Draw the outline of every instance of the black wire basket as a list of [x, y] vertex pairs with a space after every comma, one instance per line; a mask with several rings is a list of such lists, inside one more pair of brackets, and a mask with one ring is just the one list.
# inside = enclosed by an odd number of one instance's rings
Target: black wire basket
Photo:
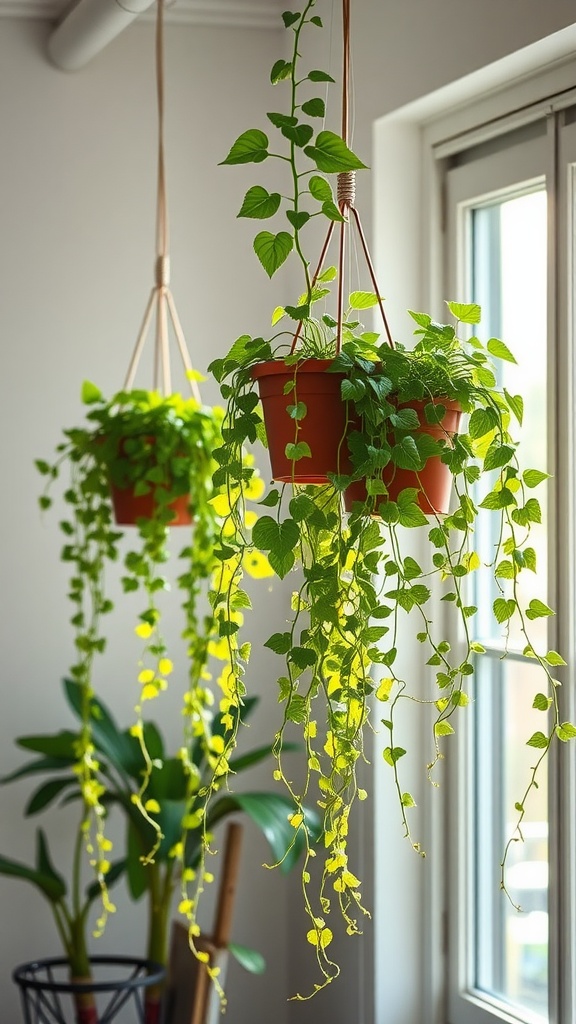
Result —
[[122, 1024], [146, 1024], [145, 995], [147, 989], [163, 984], [166, 972], [162, 966], [152, 961], [125, 957], [109, 957], [99, 956], [90, 959], [93, 976], [90, 980], [69, 980], [69, 962], [64, 958], [48, 958], [23, 964], [13, 971], [13, 978], [20, 990], [25, 1024], [108, 1024], [122, 1012]]

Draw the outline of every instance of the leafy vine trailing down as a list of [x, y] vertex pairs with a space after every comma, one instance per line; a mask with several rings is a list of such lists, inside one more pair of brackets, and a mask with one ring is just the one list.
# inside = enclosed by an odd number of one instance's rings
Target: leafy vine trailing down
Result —
[[[210, 875], [204, 868], [211, 839], [205, 821], [211, 798], [222, 785], [230, 769], [219, 727], [214, 732], [209, 664], [212, 657], [224, 663], [217, 682], [221, 691], [220, 708], [229, 726], [227, 752], [235, 745], [239, 716], [228, 686], [227, 645], [222, 643], [207, 595], [223, 572], [220, 553], [224, 497], [212, 487], [213, 451], [221, 442], [222, 409], [200, 406], [196, 400], [144, 391], [120, 392], [107, 402], [93, 383], [85, 382], [81, 396], [89, 408], [86, 426], [65, 431], [54, 464], [38, 459], [37, 468], [49, 481], [39, 503], [47, 510], [54, 501], [48, 490], [67, 466], [71, 477], [64, 498], [70, 513], [59, 523], [65, 539], [60, 557], [72, 567], [68, 596], [72, 604], [76, 659], [69, 672], [79, 687], [82, 725], [74, 770], [79, 780], [84, 807], [83, 832], [88, 853], [101, 888], [102, 908], [94, 934], [101, 934], [109, 913], [115, 910], [107, 888], [112, 843], [105, 833], [108, 786], [93, 739], [94, 721], [98, 714], [94, 688], [95, 659], [107, 648], [102, 619], [115, 608], [107, 594], [106, 579], [108, 567], [119, 561], [121, 540], [127, 541], [121, 580], [124, 592], [140, 591], [145, 599], [134, 630], [143, 643], [138, 665], [139, 698], [131, 734], [138, 741], [144, 765], [138, 789], [131, 799], [155, 836], [143, 862], [152, 863], [164, 837], [159, 821], [162, 807], [147, 794], [154, 771], [162, 767], [148, 750], [144, 708], [165, 690], [174, 668], [161, 628], [168, 584], [164, 570], [170, 556], [169, 527], [174, 515], [172, 503], [183, 496], [192, 503], [193, 525], [180, 556], [181, 572], [177, 579], [184, 617], [182, 635], [186, 645], [187, 677], [183, 708], [184, 736], [179, 756], [188, 780], [187, 802], [191, 812], [183, 815], [181, 839], [170, 852], [183, 877], [182, 910], [194, 918], [198, 897]], [[150, 494], [155, 498], [149, 513], [138, 518], [133, 532], [115, 527], [110, 484], [133, 487], [135, 496]], [[265, 559], [252, 554], [236, 567], [235, 581], [239, 583], [244, 571], [261, 578], [272, 575]], [[198, 870], [192, 875], [185, 865], [188, 835], [193, 829], [195, 843], [201, 822], [203, 840]], [[247, 500], [260, 498], [264, 489], [247, 456], [241, 453]], [[197, 765], [188, 752], [200, 750], [211, 771], [200, 781]], [[231, 617], [241, 623], [241, 608], [251, 606], [246, 594], [235, 599]], [[246, 541], [257, 515], [248, 509], [241, 527]], [[194, 882], [195, 895], [188, 895], [188, 884]]]
[[[325, 71], [300, 72], [299, 42], [304, 25], [322, 26], [309, 0], [302, 13], [284, 12], [284, 24], [294, 37], [292, 59], [275, 62], [270, 81], [289, 85], [288, 114], [270, 113], [267, 118], [289, 144], [287, 154], [272, 151], [267, 134], [252, 128], [236, 140], [223, 164], [259, 163], [269, 158], [287, 162], [294, 190], [289, 198], [255, 184], [246, 194], [238, 216], [265, 219], [283, 211], [292, 231], [260, 232], [253, 241], [256, 255], [271, 277], [293, 251], [302, 263], [306, 287], [295, 305], [277, 306], [272, 317], [273, 328], [287, 316], [298, 325], [296, 331], [279, 331], [270, 339], [241, 335], [225, 357], [210, 365], [227, 405], [213, 483], [227, 492], [224, 529], [231, 537], [220, 550], [223, 568], [212, 597], [221, 637], [228, 642], [229, 684], [233, 701], [240, 707], [245, 693], [245, 662], [240, 627], [232, 615], [238, 589], [234, 569], [246, 558], [264, 554], [278, 578], [299, 568], [290, 621], [265, 644], [285, 660], [277, 689], [283, 717], [272, 745], [278, 761], [274, 776], [285, 785], [295, 805], [290, 820], [296, 834], [304, 834], [307, 852], [302, 874], [303, 901], [311, 924], [306, 937], [315, 950], [322, 977], [315, 990], [331, 982], [340, 972], [328, 950], [333, 936], [327, 921], [334, 901], [340, 907], [348, 933], [358, 932], [362, 905], [359, 879], [349, 865], [347, 843], [353, 806], [369, 796], [357, 780], [371, 714], [379, 707], [387, 737], [383, 757], [392, 770], [405, 833], [419, 853], [422, 847], [412, 836], [408, 815], [416, 800], [402, 785], [401, 771], [406, 751], [398, 734], [398, 707], [407, 700], [421, 704], [431, 729], [430, 779], [458, 710], [469, 702], [467, 685], [484, 650], [472, 631], [475, 608], [469, 603], [467, 580], [481, 566], [474, 530], [480, 508], [497, 516], [499, 538], [489, 566], [500, 592], [492, 609], [508, 640], [512, 618], [518, 617], [525, 640], [524, 655], [535, 659], [542, 671], [543, 689], [535, 697], [533, 707], [551, 715], [527, 743], [539, 752], [522, 798], [517, 802], [518, 825], [502, 857], [502, 888], [510, 843], [521, 837], [526, 802], [553, 741], [573, 739], [576, 728], [563, 720], [554, 668], [566, 664], [556, 651], [539, 651], [530, 639], [529, 622], [554, 613], [537, 595], [524, 604], [517, 579], [536, 570], [536, 552], [530, 541], [531, 526], [541, 520], [540, 502], [528, 493], [548, 476], [537, 469], [521, 468], [511, 424], [523, 420], [523, 399], [499, 386], [491, 359], [515, 361], [502, 340], [460, 339], [453, 324], [437, 324], [427, 313], [412, 313], [417, 341], [411, 350], [398, 343], [392, 348], [355, 319], [358, 313], [382, 302], [378, 295], [353, 291], [344, 319], [341, 352], [337, 352], [338, 323], [328, 312], [312, 313], [328, 296], [337, 271], [330, 267], [312, 278], [302, 246], [302, 230], [317, 215], [343, 220], [325, 175], [364, 167], [338, 136], [314, 129], [306, 118], [324, 117], [325, 103], [318, 96], [299, 102], [303, 84], [332, 81]], [[340, 375], [340, 394], [345, 413], [336, 469], [324, 485], [271, 488], [260, 504], [271, 511], [258, 519], [249, 538], [243, 534], [245, 473], [241, 460], [245, 446], [267, 441], [254, 373], [259, 364], [281, 358], [290, 376], [283, 391], [295, 434], [284, 450], [296, 478], [301, 465], [314, 454], [300, 385], [307, 357], [330, 360], [328, 371]], [[431, 458], [453, 477], [455, 494], [453, 513], [441, 514], [422, 508], [423, 472]], [[428, 612], [433, 586], [462, 622], [463, 648], [453, 649]], [[406, 643], [405, 615], [416, 621], [415, 641], [408, 644], [422, 654], [418, 681], [429, 680], [428, 696], [415, 692], [399, 666], [401, 645]], [[293, 784], [283, 757], [286, 729], [301, 726], [307, 755], [304, 783]], [[302, 804], [314, 791], [325, 821], [321, 849], [309, 837]], [[405, 549], [406, 530], [428, 529], [429, 564], [422, 566]], [[478, 325], [481, 311], [476, 304], [447, 303], [456, 324]], [[443, 428], [449, 403], [469, 417], [462, 433]], [[289, 355], [294, 337], [300, 333], [301, 350]], [[405, 472], [412, 484], [395, 485]], [[351, 509], [343, 514], [342, 495]], [[310, 162], [301, 170], [302, 153]], [[360, 501], [353, 498], [360, 483]]]

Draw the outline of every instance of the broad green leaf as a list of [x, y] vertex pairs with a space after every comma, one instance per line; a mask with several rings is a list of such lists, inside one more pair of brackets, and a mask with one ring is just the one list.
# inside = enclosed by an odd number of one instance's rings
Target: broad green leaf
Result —
[[[331, 186], [324, 178], [314, 175], [309, 179], [309, 189], [312, 197], [323, 203], [329, 201], [334, 202], [334, 198]], [[321, 275], [317, 280], [326, 280]]]
[[86, 380], [82, 382], [81, 395], [82, 404], [93, 404], [102, 400], [103, 396], [102, 393], [98, 387], [90, 381]]
[[[301, 306], [286, 306], [285, 312], [294, 319], [306, 319], [310, 314], [310, 305], [305, 304]], [[293, 391], [294, 387], [289, 389]]]
[[434, 728], [434, 732], [436, 736], [445, 736], [454, 734], [454, 730], [452, 726], [449, 722], [445, 720], [440, 721], [435, 723]]
[[300, 401], [294, 405], [289, 405], [287, 408], [288, 415], [295, 420], [301, 420], [306, 417], [307, 411], [307, 407], [304, 402]]
[[63, 730], [56, 734], [48, 735], [24, 736], [17, 739], [17, 744], [24, 749], [36, 752], [52, 758], [58, 758], [66, 765], [77, 762], [76, 746], [78, 741], [78, 734], [69, 730]]
[[346, 145], [342, 138], [334, 133], [326, 130], [319, 133], [313, 146], [306, 147], [305, 152], [315, 163], [319, 170], [328, 173], [336, 173], [365, 168], [366, 166]]
[[327, 73], [323, 71], [319, 70], [313, 70], [308, 74], [308, 79], [313, 82], [332, 82], [336, 81]]
[[270, 78], [271, 84], [276, 84], [280, 81], [290, 78], [292, 71], [292, 64], [280, 58], [273, 66], [271, 71]]
[[307, 720], [309, 712], [309, 708], [308, 701], [300, 695], [296, 694], [292, 694], [286, 709], [286, 717], [296, 724], [304, 724]]
[[473, 439], [478, 439], [486, 435], [496, 427], [498, 422], [497, 416], [493, 409], [489, 408], [475, 410], [471, 415], [468, 428], [468, 432]]
[[528, 469], [523, 472], [522, 478], [526, 486], [533, 489], [546, 479], [550, 478], [550, 474], [544, 472], [536, 469]]
[[431, 318], [429, 314], [422, 313], [408, 310], [409, 315], [413, 318], [418, 325], [426, 329], [431, 323]]
[[502, 444], [498, 441], [494, 441], [489, 447], [484, 460], [484, 471], [488, 472], [495, 469], [500, 468], [508, 464], [514, 456], [515, 452], [514, 446], [506, 444]]
[[556, 729], [556, 735], [562, 742], [566, 742], [572, 739], [576, 738], [576, 728], [571, 722], [562, 722]]
[[552, 698], [548, 697], [545, 694], [539, 693], [535, 697], [532, 706], [533, 708], [544, 712], [548, 711], [552, 702]]
[[345, 219], [334, 202], [330, 201], [325, 201], [322, 205], [322, 213], [330, 220], [337, 222], [344, 222]]
[[547, 605], [538, 599], [532, 599], [526, 611], [526, 615], [531, 621], [541, 617], [553, 616], [556, 613]]
[[268, 516], [262, 516], [253, 527], [253, 540], [257, 547], [265, 551], [275, 551], [280, 554], [286, 553], [293, 550], [300, 538], [300, 529], [294, 520], [288, 519], [280, 523]]
[[[333, 266], [330, 266], [319, 275], [317, 279], [318, 282], [329, 282], [334, 280], [337, 276], [337, 268]], [[333, 321], [330, 317], [326, 318], [323, 318], [327, 324], [332, 326], [336, 326], [336, 321]]]
[[283, 127], [289, 125], [295, 125], [299, 122], [296, 117], [282, 113], [271, 112], [266, 115], [274, 126], [281, 129]]
[[408, 808], [416, 807], [416, 803], [412, 795], [408, 792], [404, 792], [401, 798], [401, 802], [403, 807]]
[[527, 746], [533, 747], [537, 749], [544, 749], [548, 747], [549, 743], [548, 738], [545, 734], [540, 731], [536, 731], [527, 742]]
[[304, 123], [301, 123], [294, 126], [291, 125], [282, 127], [281, 131], [283, 135], [297, 146], [301, 148], [307, 145], [314, 133], [312, 126]]
[[265, 219], [274, 215], [277, 211], [280, 205], [281, 197], [279, 193], [269, 193], [263, 186], [253, 186], [246, 194], [241, 208], [237, 217], [243, 217], [259, 219]]
[[378, 304], [378, 296], [374, 293], [366, 291], [354, 291], [350, 293], [349, 300], [349, 306], [353, 309], [368, 309]]
[[390, 419], [391, 424], [396, 428], [404, 430], [416, 429], [419, 425], [419, 420], [418, 415], [414, 409], [410, 408], [403, 409], [400, 409], [396, 412], [391, 414]]
[[281, 655], [287, 654], [290, 649], [292, 644], [292, 640], [290, 632], [286, 632], [282, 633], [275, 633], [264, 643], [264, 647], [268, 648], [278, 654]]
[[542, 519], [540, 502], [534, 498], [530, 498], [522, 508], [513, 509], [512, 516], [513, 521], [522, 526], [527, 526], [530, 522], [541, 523]]
[[[305, 211], [286, 210], [286, 216], [289, 222], [295, 230], [300, 230], [310, 219], [310, 214]], [[286, 306], [287, 310], [292, 307]]]
[[56, 870], [52, 862], [47, 839], [43, 830], [39, 829], [37, 833], [36, 864], [37, 869], [43, 874], [52, 878], [55, 884], [60, 885], [64, 894], [67, 890], [67, 886], [63, 878]]
[[325, 103], [323, 99], [319, 98], [311, 98], [311, 99], [303, 103], [301, 108], [304, 113], [311, 117], [319, 117], [321, 118], [325, 116]]
[[247, 971], [253, 974], [262, 974], [266, 969], [266, 962], [262, 954], [257, 951], [244, 946], [237, 943], [229, 942], [227, 948], [238, 963]]
[[408, 556], [404, 559], [403, 566], [403, 574], [405, 579], [409, 581], [422, 575], [423, 573], [422, 569], [416, 560], [410, 556]]
[[386, 747], [383, 753], [384, 760], [392, 767], [400, 758], [406, 754], [406, 750], [400, 747]]
[[66, 894], [66, 888], [51, 875], [30, 867], [12, 859], [0, 856], [0, 875], [18, 878], [29, 882], [36, 886], [51, 903], [55, 903]]
[[301, 16], [300, 14], [295, 12], [285, 11], [282, 15], [282, 17], [285, 27], [288, 28], [298, 22]]
[[285, 453], [287, 458], [292, 461], [298, 461], [303, 458], [308, 458], [312, 455], [311, 450], [307, 442], [302, 441], [295, 443], [288, 443], [285, 447]]
[[291, 661], [300, 669], [304, 670], [315, 665], [317, 657], [314, 651], [306, 647], [297, 646], [292, 648], [289, 655]]
[[493, 338], [488, 341], [486, 348], [492, 356], [509, 362], [516, 363], [517, 361], [505, 343], [498, 339]]
[[285, 261], [293, 248], [293, 238], [288, 232], [281, 232], [276, 235], [266, 231], [259, 233], [254, 240], [254, 250], [269, 277], [273, 275]]
[[513, 599], [508, 600], [501, 598], [497, 598], [493, 603], [493, 611], [497, 621], [501, 624], [507, 621], [512, 617], [516, 610], [516, 603]]
[[267, 158], [269, 141], [267, 136], [259, 129], [250, 129], [238, 137], [225, 160], [220, 163], [224, 165], [230, 165], [254, 162], [261, 162]]
[[428, 525], [428, 521], [418, 504], [416, 498], [418, 492], [413, 488], [407, 488], [400, 492], [396, 503], [398, 511], [398, 520], [401, 525], [408, 528], [412, 528], [424, 525]]
[[26, 805], [25, 812], [25, 816], [31, 816], [43, 810], [56, 800], [64, 792], [73, 788], [78, 789], [78, 783], [76, 777], [69, 777], [50, 780], [46, 782], [36, 790]]
[[559, 653], [553, 650], [547, 652], [543, 659], [548, 665], [553, 666], [566, 666], [567, 663]]
[[489, 510], [499, 510], [517, 502], [513, 494], [508, 488], [504, 487], [501, 490], [493, 491], [488, 494], [481, 503], [479, 507]]
[[477, 304], [464, 304], [448, 300], [447, 305], [452, 315], [462, 323], [471, 324], [478, 324], [481, 320], [481, 307]]
[[404, 437], [396, 444], [392, 448], [392, 460], [400, 468], [405, 469], [418, 470], [422, 468], [422, 460], [416, 443], [413, 437], [409, 435]]
[[316, 26], [322, 29], [323, 25], [322, 19], [318, 16], [313, 16], [310, 18], [310, 22]]

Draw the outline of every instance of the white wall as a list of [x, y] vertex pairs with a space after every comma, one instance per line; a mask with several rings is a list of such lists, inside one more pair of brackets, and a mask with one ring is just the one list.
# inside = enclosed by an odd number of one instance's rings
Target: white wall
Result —
[[[40, 482], [31, 463], [51, 452], [63, 425], [72, 424], [80, 412], [78, 385], [87, 376], [109, 391], [120, 385], [152, 278], [154, 163], [152, 26], [135, 25], [84, 71], [70, 77], [48, 66], [43, 52], [48, 29], [39, 22], [0, 21], [0, 347], [0, 462], [4, 470], [0, 511], [0, 644], [4, 701], [0, 718], [0, 774], [10, 771], [19, 761], [13, 736], [66, 725], [58, 682], [70, 660], [71, 644], [55, 516], [41, 521], [35, 504]], [[267, 85], [269, 67], [285, 45], [280, 33], [174, 26], [167, 29], [168, 105], [167, 121], [174, 294], [196, 363], [202, 369], [240, 333], [265, 331], [270, 309], [284, 298], [280, 286], [268, 283], [251, 252], [253, 224], [234, 220], [245, 186], [266, 179], [267, 170], [216, 168], [236, 134], [250, 126], [264, 126], [266, 110], [278, 108]], [[370, 818], [365, 819], [366, 897], [372, 903], [370, 877], [375, 863], [392, 902], [380, 901], [380, 933], [387, 936], [376, 968], [380, 1004], [375, 1011], [372, 953], [373, 925], [367, 922], [365, 939], [343, 940], [343, 978], [311, 1004], [285, 1003], [286, 996], [302, 987], [301, 923], [292, 908], [296, 902], [277, 876], [257, 870], [266, 852], [256, 836], [246, 846], [236, 919], [237, 937], [266, 951], [271, 966], [263, 980], [250, 980], [234, 970], [229, 987], [234, 1022], [385, 1024], [419, 1024], [424, 1019], [419, 982], [425, 960], [420, 941], [425, 872], [397, 837], [397, 811], [388, 792], [378, 793], [378, 847], [372, 848]], [[353, 5], [355, 93], [355, 149], [370, 163], [372, 123], [389, 111], [574, 21], [573, 0], [365, 0]], [[56, 951], [51, 922], [35, 894], [22, 885], [2, 880], [0, 884], [0, 1001], [6, 1019], [17, 1019], [17, 999], [9, 978], [12, 964]], [[128, 721], [131, 707], [129, 613], [123, 613], [112, 637], [113, 668], [101, 678], [102, 691], [120, 719]], [[31, 856], [32, 824], [22, 822], [23, 784], [0, 790], [0, 850], [13, 856]], [[103, 942], [106, 950], [135, 951], [143, 917], [124, 905]], [[282, 593], [262, 593], [253, 619], [256, 642], [268, 636], [282, 611]], [[272, 721], [275, 697], [266, 691], [275, 661], [261, 653], [255, 667], [256, 686], [268, 695], [261, 720]], [[365, 228], [371, 231], [370, 179], [367, 173], [358, 196]], [[65, 859], [69, 835], [60, 827], [54, 841], [58, 858]], [[331, 65], [338, 71], [339, 19], [335, 22]], [[329, 23], [328, 0], [317, 5]], [[217, 391], [209, 384], [205, 397], [214, 401]], [[410, 889], [410, 904], [395, 894]], [[382, 839], [389, 830], [392, 853]]]

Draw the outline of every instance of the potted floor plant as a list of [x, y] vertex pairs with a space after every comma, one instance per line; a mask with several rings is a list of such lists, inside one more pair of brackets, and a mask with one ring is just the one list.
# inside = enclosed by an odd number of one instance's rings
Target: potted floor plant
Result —
[[[401, 782], [406, 739], [398, 735], [398, 708], [403, 700], [419, 701], [431, 731], [424, 766], [430, 777], [461, 711], [469, 701], [468, 686], [483, 648], [474, 635], [475, 608], [469, 598], [468, 579], [482, 565], [473, 540], [479, 508], [497, 517], [499, 540], [489, 567], [500, 591], [492, 612], [506, 639], [512, 618], [519, 620], [527, 654], [540, 665], [542, 685], [533, 705], [543, 711], [543, 728], [526, 740], [537, 752], [536, 764], [516, 805], [519, 829], [542, 761], [554, 741], [576, 737], [576, 727], [560, 718], [554, 667], [565, 664], [559, 652], [540, 649], [530, 635], [531, 622], [554, 613], [537, 595], [526, 598], [517, 581], [536, 572], [536, 554], [530, 539], [530, 526], [542, 519], [535, 489], [547, 475], [523, 464], [514, 434], [523, 417], [523, 399], [499, 386], [496, 363], [516, 360], [503, 341], [476, 337], [481, 312], [477, 304], [448, 303], [450, 323], [439, 323], [427, 313], [411, 313], [417, 340], [404, 344], [393, 342], [378, 289], [352, 292], [344, 310], [342, 242], [338, 268], [324, 268], [331, 228], [314, 274], [302, 250], [302, 231], [313, 217], [324, 214], [334, 224], [356, 216], [348, 173], [363, 166], [341, 138], [313, 130], [314, 117], [324, 117], [324, 100], [315, 95], [302, 101], [301, 90], [331, 79], [325, 72], [301, 70], [300, 35], [305, 26], [322, 27], [309, 0], [301, 13], [284, 12], [284, 23], [293, 36], [292, 59], [275, 63], [270, 80], [288, 94], [287, 112], [267, 115], [287, 150], [279, 153], [262, 130], [250, 129], [236, 140], [223, 164], [257, 163], [277, 157], [291, 173], [292, 197], [254, 185], [246, 194], [239, 215], [261, 219], [286, 214], [280, 232], [261, 231], [253, 241], [256, 254], [270, 277], [293, 252], [301, 260], [305, 284], [298, 302], [275, 309], [271, 339], [243, 334], [210, 369], [219, 383], [226, 408], [214, 482], [231, 496], [225, 524], [230, 537], [224, 560], [229, 567], [212, 599], [221, 638], [228, 643], [231, 693], [241, 703], [247, 677], [242, 655], [242, 631], [228, 613], [239, 585], [232, 569], [256, 551], [264, 554], [277, 577], [293, 579], [292, 613], [265, 642], [283, 660], [276, 686], [282, 714], [270, 743], [277, 760], [275, 778], [284, 784], [294, 807], [289, 821], [307, 845], [302, 875], [309, 943], [314, 947], [321, 972], [320, 988], [340, 971], [330, 954], [332, 907], [339, 907], [349, 933], [359, 932], [363, 913], [360, 880], [349, 861], [347, 843], [354, 805], [369, 796], [358, 781], [358, 767], [365, 758], [365, 736], [379, 718], [384, 730], [383, 756], [392, 773], [405, 833], [420, 853], [409, 819], [415, 800]], [[259, 439], [270, 451], [274, 485], [261, 501], [263, 511], [248, 540], [241, 533], [247, 475], [241, 466], [241, 452]], [[428, 700], [419, 698], [399, 669], [401, 644], [421, 650], [421, 677], [431, 680]], [[295, 726], [301, 727], [306, 754], [303, 782], [296, 786], [284, 765], [284, 739]], [[464, 643], [454, 650], [431, 614], [433, 590], [459, 621]], [[313, 794], [323, 816], [323, 842], [320, 850], [310, 839], [302, 807]], [[419, 564], [406, 541], [414, 530], [427, 531], [427, 555]], [[383, 337], [364, 328], [360, 318], [372, 307], [380, 307], [384, 324]], [[326, 311], [333, 279], [337, 284], [335, 315]], [[316, 172], [339, 174], [337, 200], [327, 179]], [[233, 727], [225, 735], [225, 752], [234, 749]], [[291, 318], [294, 330], [276, 329]]]
[[[0, 854], [0, 874], [25, 881], [35, 887], [49, 904], [63, 952], [65, 957], [30, 962], [15, 969], [14, 977], [20, 987], [28, 1014], [34, 1013], [41, 1006], [44, 1020], [54, 1019], [50, 1014], [56, 1011], [61, 1015], [66, 994], [70, 995], [76, 1024], [97, 1024], [101, 1008], [97, 1001], [97, 991], [107, 994], [107, 1019], [112, 1020], [127, 1000], [135, 995], [142, 1006], [146, 1000], [141, 991], [157, 989], [164, 979], [165, 969], [157, 962], [126, 957], [119, 958], [91, 957], [89, 949], [90, 912], [102, 895], [98, 881], [92, 880], [84, 887], [82, 882], [83, 832], [81, 823], [76, 831], [70, 880], [55, 866], [45, 831], [37, 828], [35, 862], [31, 865]], [[48, 771], [61, 760], [57, 752], [65, 745], [65, 733], [58, 736], [42, 737], [51, 753], [34, 762], [34, 767], [26, 766], [2, 782], [23, 777], [31, 772]], [[28, 804], [27, 813], [34, 814], [49, 802], [47, 792], [52, 789], [51, 800], [64, 788], [59, 780], [52, 780], [43, 785]], [[125, 874], [126, 862], [122, 860], [110, 865], [107, 875], [107, 891]], [[107, 974], [99, 974], [101, 969], [107, 969]], [[100, 917], [97, 929], [103, 925]]]
[[[202, 786], [210, 772], [205, 747], [198, 735], [174, 757], [169, 755], [159, 727], [149, 720], [145, 726], [147, 746], [159, 766], [152, 778], [146, 807], [162, 831], [162, 842], [152, 862], [147, 855], [156, 833], [140, 812], [134, 801], [147, 766], [133, 728], [120, 729], [109, 709], [99, 699], [91, 698], [95, 752], [107, 784], [105, 803], [107, 812], [118, 807], [127, 824], [125, 857], [111, 866], [106, 876], [109, 886], [125, 876], [132, 899], [147, 898], [146, 962], [166, 969], [168, 958], [168, 927], [180, 893], [180, 912], [188, 915], [186, 886], [194, 881], [199, 888], [209, 885], [212, 875], [202, 868], [204, 841], [230, 815], [244, 814], [267, 836], [273, 862], [290, 871], [302, 851], [302, 837], [296, 836], [288, 820], [292, 804], [284, 795], [267, 792], [220, 793], [213, 801], [206, 822], [202, 813]], [[100, 896], [99, 884], [92, 880], [82, 898], [79, 890], [83, 849], [82, 827], [77, 830], [69, 902], [67, 882], [53, 865], [44, 831], [37, 830], [37, 866], [31, 867], [0, 856], [0, 873], [33, 883], [49, 901], [73, 980], [87, 982], [92, 976], [88, 937], [90, 909]], [[82, 726], [82, 688], [76, 681], [68, 680], [63, 684], [68, 706], [79, 721], [79, 730], [19, 737], [15, 743], [35, 756], [0, 782], [4, 784], [25, 778], [42, 779], [27, 801], [26, 816], [53, 810], [54, 806], [83, 800], [75, 767]], [[159, 970], [144, 994], [144, 1018], [147, 1024], [160, 1020], [163, 990], [163, 973]], [[232, 767], [236, 775], [271, 755], [268, 745], [238, 754]], [[229, 949], [246, 969], [258, 972], [265, 967], [261, 954], [232, 943]], [[78, 1024], [92, 1024], [96, 1019], [95, 994], [82, 992], [77, 997]], [[222, 733], [222, 713], [206, 710], [215, 737]], [[307, 810], [308, 827], [318, 836], [317, 815]], [[258, 702], [251, 698], [244, 711], [249, 716]], [[185, 766], [186, 760], [194, 767], [194, 784]]]

